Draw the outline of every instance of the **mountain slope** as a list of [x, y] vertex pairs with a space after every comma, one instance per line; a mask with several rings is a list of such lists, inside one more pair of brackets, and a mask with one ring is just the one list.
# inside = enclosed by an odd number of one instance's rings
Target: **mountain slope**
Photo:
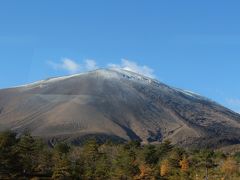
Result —
[[0, 90], [0, 130], [11, 129], [21, 132], [28, 128], [34, 135], [43, 137], [51, 140], [56, 138], [60, 138], [76, 142], [87, 136], [94, 135], [113, 138], [123, 140], [138, 139], [143, 141], [143, 143], [154, 142], [160, 142], [166, 139], [171, 139], [174, 143], [183, 144], [205, 144], [208, 142], [223, 144], [232, 144], [239, 143], [240, 135], [240, 115], [229, 110], [218, 104], [196, 94], [178, 89], [172, 88], [155, 80], [140, 75], [135, 73], [119, 69], [102, 69], [94, 71], [76, 75], [50, 79], [14, 88]]

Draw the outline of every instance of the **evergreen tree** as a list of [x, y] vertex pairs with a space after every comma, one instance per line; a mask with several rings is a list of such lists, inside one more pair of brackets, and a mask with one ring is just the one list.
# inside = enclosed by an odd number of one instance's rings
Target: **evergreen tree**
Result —
[[235, 153], [233, 156], [220, 151], [214, 152], [210, 150], [184, 151], [183, 148], [179, 148], [167, 141], [159, 145], [146, 145], [140, 146], [139, 142], [131, 142], [124, 144], [106, 144], [100, 145], [94, 140], [90, 140], [82, 147], [70, 146], [65, 143], [58, 143], [54, 148], [50, 148], [40, 140], [32, 136], [26, 132], [18, 138], [14, 132], [4, 132], [0, 134], [0, 179], [76, 179], [93, 180], [117, 179], [126, 180], [130, 179], [141, 180], [151, 180], [155, 179], [174, 180], [207, 179], [218, 179], [222, 178], [226, 180], [231, 179], [235, 180], [240, 179], [239, 164], [239, 153]]
[[147, 164], [157, 164], [159, 159], [156, 148], [156, 146], [152, 145], [148, 145], [144, 147], [144, 154], [143, 152], [144, 156], [144, 159]]
[[87, 179], [95, 179], [93, 178], [97, 177], [96, 171], [97, 163], [100, 154], [98, 150], [99, 146], [99, 145], [95, 139], [89, 139], [85, 144], [83, 148], [84, 166], [84, 178]]
[[53, 154], [51, 150], [52, 149], [50, 149], [46, 147], [44, 148], [43, 148], [41, 152], [39, 152], [37, 161], [37, 165], [35, 169], [35, 170], [38, 175], [45, 176], [51, 176], [52, 172], [52, 167], [53, 167], [55, 163], [53, 161]]
[[171, 152], [169, 154], [168, 159], [170, 164], [172, 168], [180, 168], [180, 167], [179, 163], [182, 158], [182, 153], [183, 153], [180, 148], [173, 148]]
[[54, 148], [55, 150], [56, 151], [62, 155], [62, 154], [66, 154], [69, 153], [70, 149], [70, 147], [67, 143], [61, 142], [59, 143], [57, 143]]
[[136, 152], [131, 147], [130, 149], [125, 147], [120, 149], [115, 161], [115, 173], [114, 173], [116, 178], [123, 179], [128, 179], [134, 176], [135, 176], [140, 173], [140, 172], [136, 158]]
[[193, 157], [192, 159], [192, 163], [197, 171], [201, 170], [201, 168], [204, 168], [205, 173], [204, 174], [204, 179], [207, 180], [209, 179], [209, 169], [215, 167], [214, 160], [213, 162], [214, 152], [211, 150], [205, 149], [203, 150], [197, 151], [195, 152]]
[[9, 179], [13, 178], [13, 179], [21, 174], [22, 168], [22, 164], [19, 163], [20, 158], [19, 155], [18, 150], [17, 152], [16, 146], [18, 142], [17, 138], [15, 133], [8, 131], [4, 132], [3, 131], [0, 135], [0, 179]]
[[161, 160], [168, 156], [169, 152], [171, 152], [173, 148], [173, 144], [172, 146], [171, 143], [169, 140], [165, 140], [164, 142], [157, 147], [157, 152], [156, 152], [160, 160]]
[[23, 175], [26, 176], [31, 176], [33, 173], [34, 175], [34, 170], [37, 168], [38, 164], [38, 156], [41, 152], [42, 148], [42, 144], [38, 141], [32, 137], [30, 133], [26, 131], [20, 138], [20, 139], [17, 146], [17, 151], [19, 152], [20, 160], [21, 163], [23, 168]]
[[57, 155], [57, 157], [55, 157], [55, 165], [53, 169], [53, 173], [52, 178], [55, 179], [60, 180], [71, 179], [72, 175], [71, 173], [72, 171], [71, 167], [71, 163], [64, 154], [63, 156]]
[[112, 168], [111, 163], [108, 158], [108, 157], [105, 153], [101, 153], [101, 154], [98, 159], [96, 163], [96, 169], [95, 174], [96, 178], [94, 179], [100, 179], [104, 180], [106, 179], [110, 179], [111, 175]]

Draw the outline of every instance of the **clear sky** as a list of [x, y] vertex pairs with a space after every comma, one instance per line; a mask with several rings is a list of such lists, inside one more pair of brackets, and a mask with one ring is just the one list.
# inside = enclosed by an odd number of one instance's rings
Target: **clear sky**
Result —
[[240, 113], [240, 5], [240, 1], [212, 0], [187, 0], [118, 0], [94, 0], [41, 0], [37, 1], [29, 0], [1, 0], [0, 5], [0, 88], [10, 87], [31, 82], [49, 77], [65, 75], [99, 67], [106, 67], [110, 64], [121, 67], [129, 66], [172, 86], [193, 91], [210, 98]]

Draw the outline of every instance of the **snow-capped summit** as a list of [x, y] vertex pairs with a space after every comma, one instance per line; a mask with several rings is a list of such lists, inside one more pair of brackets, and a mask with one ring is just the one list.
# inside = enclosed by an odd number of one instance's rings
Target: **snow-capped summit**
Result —
[[230, 144], [239, 143], [240, 135], [240, 115], [210, 100], [195, 93], [172, 87], [156, 80], [127, 70], [116, 68], [100, 69], [93, 71], [68, 76], [52, 78], [25, 85], [18, 87], [0, 90], [0, 131], [7, 129], [12, 129], [18, 132], [22, 132], [26, 129], [30, 130], [34, 135], [44, 137], [50, 141], [53, 139], [64, 139], [76, 143], [89, 136], [93, 136], [103, 139], [112, 139], [121, 141], [138, 139], [144, 143], [161, 142], [166, 139], [171, 139], [172, 143], [182, 144], [199, 145], [206, 144], [214, 146], [221, 144]]

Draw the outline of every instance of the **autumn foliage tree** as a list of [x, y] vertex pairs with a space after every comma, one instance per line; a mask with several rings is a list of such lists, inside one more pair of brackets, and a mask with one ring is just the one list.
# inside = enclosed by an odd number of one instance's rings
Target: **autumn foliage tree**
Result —
[[71, 172], [72, 170], [71, 163], [69, 159], [68, 158], [68, 154], [70, 150], [70, 146], [69, 146], [65, 143], [58, 143], [54, 148], [54, 154], [53, 158], [55, 163], [54, 164], [52, 178], [55, 179], [60, 179], [58, 180], [65, 179], [70, 179], [72, 176]]
[[184, 157], [179, 163], [179, 164], [181, 168], [182, 173], [183, 172], [187, 172], [189, 169], [189, 163], [186, 157]]
[[122, 179], [128, 179], [131, 177], [135, 176], [140, 173], [138, 172], [140, 171], [139, 168], [138, 164], [136, 160], [137, 155], [133, 148], [127, 148], [125, 147], [120, 149], [118, 154], [114, 162], [115, 168], [115, 172], [114, 170], [115, 177], [113, 178]]
[[150, 166], [146, 164], [142, 164], [139, 166], [140, 174], [137, 175], [133, 178], [136, 180], [146, 180], [144, 179], [148, 180], [152, 180], [155, 179], [154, 176], [154, 171], [151, 166]]
[[163, 176], [167, 176], [169, 174], [170, 170], [170, 165], [169, 160], [165, 160], [161, 163], [160, 170], [160, 175]]
[[229, 153], [219, 152], [207, 149], [188, 150], [172, 145], [168, 140], [158, 145], [143, 145], [138, 142], [131, 142], [118, 144], [116, 143], [100, 143], [93, 139], [89, 140], [82, 146], [75, 146], [68, 143], [57, 143], [54, 147], [50, 147], [41, 140], [32, 136], [28, 132], [18, 135], [10, 131], [0, 133], [0, 179], [62, 179], [105, 180], [109, 179], [124, 180], [155, 180], [159, 179], [170, 180], [178, 180], [213, 179], [236, 180], [240, 179], [239, 165], [240, 163], [240, 153], [235, 151], [234, 155]]
[[57, 158], [56, 163], [53, 169], [53, 173], [52, 178], [55, 179], [63, 180], [66, 179], [70, 179], [71, 177], [71, 162], [67, 159], [68, 158], [64, 156], [62, 157], [58, 157], [58, 160]]
[[232, 158], [227, 158], [223, 163], [221, 167], [221, 171], [225, 174], [226, 177], [230, 177], [236, 173], [237, 173], [239, 167], [238, 166], [237, 161]]

